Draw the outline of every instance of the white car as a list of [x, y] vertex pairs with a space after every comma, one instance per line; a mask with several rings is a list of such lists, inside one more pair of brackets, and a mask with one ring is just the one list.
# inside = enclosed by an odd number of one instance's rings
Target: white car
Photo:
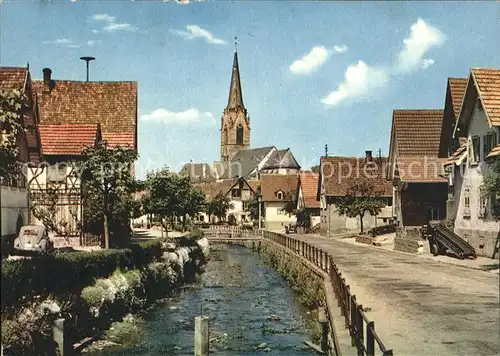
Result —
[[28, 225], [22, 227], [17, 238], [14, 241], [14, 247], [16, 250], [27, 251], [45, 252], [53, 250], [53, 242], [49, 238], [46, 227], [42, 225]]

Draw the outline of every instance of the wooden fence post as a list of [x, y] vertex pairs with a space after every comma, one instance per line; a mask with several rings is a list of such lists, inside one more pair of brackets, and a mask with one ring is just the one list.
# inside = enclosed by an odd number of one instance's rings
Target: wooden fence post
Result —
[[194, 356], [209, 356], [209, 320], [208, 316], [199, 316], [195, 318], [195, 325]]

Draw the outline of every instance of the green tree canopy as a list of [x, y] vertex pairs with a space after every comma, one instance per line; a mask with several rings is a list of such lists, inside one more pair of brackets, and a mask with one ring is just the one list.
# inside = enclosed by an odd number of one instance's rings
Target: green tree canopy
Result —
[[226, 216], [228, 210], [233, 209], [234, 207], [229, 198], [220, 191], [214, 198], [207, 203], [206, 208], [206, 212], [211, 216], [215, 216], [221, 220], [224, 220]]
[[360, 229], [363, 233], [363, 219], [366, 213], [368, 213], [374, 216], [380, 213], [385, 204], [385, 203], [380, 196], [380, 192], [377, 192], [373, 184], [365, 181], [361, 181], [350, 184], [345, 197], [340, 199], [335, 203], [337, 211], [340, 215], [345, 215], [350, 218], [359, 217], [360, 219]]
[[318, 165], [314, 165], [316, 166], [312, 166], [310, 170], [311, 170], [311, 172], [315, 173], [319, 173], [320, 166]]
[[99, 225], [103, 227], [106, 248], [109, 248], [109, 229], [115, 235], [122, 233], [126, 233], [125, 229], [128, 229], [128, 219], [130, 212], [130, 205], [131, 193], [135, 191], [136, 184], [131, 172], [131, 166], [137, 158], [137, 151], [116, 147], [112, 149], [108, 148], [105, 142], [101, 142], [95, 147], [84, 149], [83, 154], [85, 158], [83, 162], [82, 187], [84, 202], [84, 229], [100, 232]]
[[6, 179], [17, 172], [17, 163], [19, 152], [19, 148], [18, 141], [24, 131], [23, 120], [23, 115], [28, 108], [28, 100], [25, 94], [18, 90], [0, 90], [0, 128], [1, 132], [0, 139], [0, 179]]

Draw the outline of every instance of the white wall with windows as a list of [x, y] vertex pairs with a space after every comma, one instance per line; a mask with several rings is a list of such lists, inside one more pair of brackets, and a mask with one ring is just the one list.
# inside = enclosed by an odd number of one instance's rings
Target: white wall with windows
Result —
[[477, 101], [472, 112], [469, 123], [467, 139], [467, 161], [462, 175], [459, 169], [455, 169], [455, 185], [461, 189], [455, 192], [455, 200], [459, 198], [455, 222], [455, 232], [470, 242], [476, 249], [476, 253], [480, 255], [492, 255], [495, 243], [500, 226], [499, 222], [495, 221], [491, 213], [492, 200], [496, 198], [485, 196], [481, 191], [482, 180], [489, 170], [489, 166], [485, 159], [488, 154], [498, 141], [498, 127], [490, 127], [485, 113], [479, 101]]

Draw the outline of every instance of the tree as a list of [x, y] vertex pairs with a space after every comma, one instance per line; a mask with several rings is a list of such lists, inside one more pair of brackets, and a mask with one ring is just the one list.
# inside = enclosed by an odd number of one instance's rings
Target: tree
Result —
[[380, 213], [385, 204], [381, 198], [380, 193], [376, 191], [373, 184], [365, 181], [359, 181], [361, 182], [356, 182], [350, 185], [347, 191], [346, 197], [339, 199], [336, 203], [337, 212], [341, 215], [345, 215], [351, 218], [358, 217], [360, 218], [360, 229], [363, 234], [363, 219], [366, 213], [368, 213], [374, 216]]
[[224, 220], [226, 216], [228, 210], [233, 209], [234, 205], [231, 203], [229, 198], [220, 191], [212, 200], [207, 203], [206, 207], [206, 211], [209, 216], [215, 216], [221, 220]]
[[23, 115], [28, 108], [28, 100], [25, 94], [18, 90], [0, 90], [0, 127], [1, 131], [0, 140], [0, 179], [7, 179], [18, 172], [17, 162], [19, 153], [18, 140], [24, 131], [23, 120]]
[[289, 214], [290, 215], [295, 213], [297, 206], [297, 192], [296, 190], [292, 190], [284, 193], [283, 197], [283, 201], [285, 201], [285, 206], [284, 204], [283, 210]]
[[149, 192], [149, 197], [147, 201], [148, 206], [147, 211], [160, 217], [162, 224], [162, 228], [167, 226], [163, 223], [168, 219], [173, 220], [174, 216], [179, 216], [189, 209], [187, 202], [189, 193], [191, 187], [189, 177], [183, 177], [169, 171], [168, 167], [159, 171], [149, 174], [146, 181], [146, 185]]
[[315, 173], [319, 173], [320, 167], [319, 165], [314, 165], [316, 166], [313, 166], [310, 168], [311, 172]]
[[178, 208], [180, 216], [184, 219], [182, 221], [184, 230], [186, 226], [186, 216], [193, 217], [197, 214], [205, 209], [205, 197], [203, 193], [197, 188], [191, 186], [189, 176], [183, 179], [187, 181], [189, 183], [185, 188], [184, 192], [182, 192], [181, 201]]
[[84, 229], [91, 229], [95, 232], [101, 233], [98, 225], [102, 226], [102, 233], [104, 234], [105, 248], [109, 248], [110, 240], [110, 227], [113, 235], [124, 233], [128, 226], [129, 211], [128, 206], [131, 194], [134, 190], [135, 183], [131, 173], [131, 166], [137, 158], [137, 154], [135, 150], [122, 148], [118, 146], [112, 149], [108, 148], [105, 141], [100, 143], [94, 148], [85, 148], [83, 152], [84, 158], [82, 180], [82, 192], [84, 203], [84, 216], [85, 220]]
[[484, 177], [481, 189], [482, 194], [483, 194], [491, 199], [491, 211], [496, 220], [500, 220], [500, 157], [497, 157], [490, 166], [490, 172]]
[[310, 221], [310, 213], [304, 208], [303, 208], [296, 210], [295, 213], [297, 220], [297, 226], [302, 227], [309, 227]]
[[[252, 219], [254, 220], [258, 220], [259, 216], [259, 204], [262, 204], [262, 202], [259, 203], [257, 194], [256, 194], [249, 200], [248, 205], [248, 210], [250, 213]], [[261, 206], [260, 212], [261, 210], [261, 217], [264, 218], [265, 216], [265, 211]]]

